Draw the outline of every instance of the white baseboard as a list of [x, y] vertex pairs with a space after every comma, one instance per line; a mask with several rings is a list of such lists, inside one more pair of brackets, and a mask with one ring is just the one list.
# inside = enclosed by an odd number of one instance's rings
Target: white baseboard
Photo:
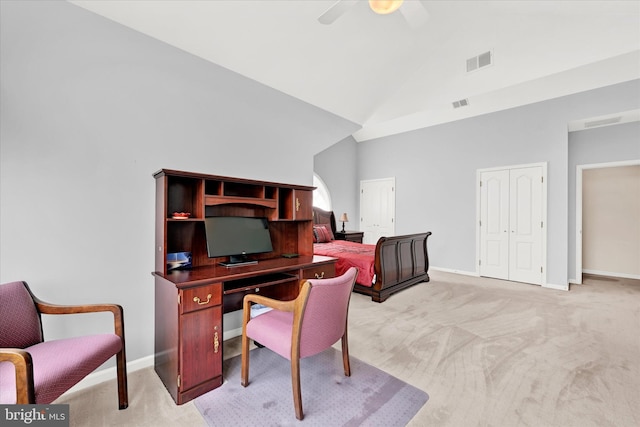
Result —
[[472, 272], [461, 270], [445, 268], [430, 266], [429, 269], [439, 271], [451, 273], [464, 275], [476, 277], [480, 277], [479, 276], [477, 272]]
[[[63, 396], [79, 391], [83, 390], [107, 381], [112, 380], [117, 378], [116, 367], [112, 367], [97, 371], [90, 374], [62, 395]], [[127, 363], [127, 374], [142, 369], [154, 366], [154, 355], [150, 355], [132, 361]]]
[[587, 269], [583, 269], [582, 272], [586, 274], [590, 274], [602, 276], [617, 277], [621, 278], [636, 279], [640, 280], [640, 275], [631, 274], [605, 271], [593, 270]]
[[242, 335], [242, 328], [235, 328], [237, 329], [228, 330], [223, 332], [223, 340], [227, 341], [226, 340], [237, 337]]
[[565, 291], [569, 291], [569, 284], [563, 285], [548, 283], [542, 285], [543, 288], [547, 288], [557, 290]]

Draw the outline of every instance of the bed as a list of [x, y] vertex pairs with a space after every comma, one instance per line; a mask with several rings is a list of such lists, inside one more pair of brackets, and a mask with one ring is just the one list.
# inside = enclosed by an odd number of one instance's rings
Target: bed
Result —
[[[314, 235], [314, 254], [330, 256], [337, 258], [336, 269], [337, 276], [343, 273], [352, 265], [359, 269], [358, 279], [353, 291], [371, 296], [372, 300], [376, 302], [383, 302], [391, 295], [413, 285], [429, 281], [428, 269], [429, 265], [427, 249], [427, 239], [433, 233], [429, 232], [389, 237], [381, 237], [375, 245], [332, 239], [336, 232], [336, 224], [334, 212], [313, 207]], [[330, 229], [329, 237], [325, 233], [325, 229]]]

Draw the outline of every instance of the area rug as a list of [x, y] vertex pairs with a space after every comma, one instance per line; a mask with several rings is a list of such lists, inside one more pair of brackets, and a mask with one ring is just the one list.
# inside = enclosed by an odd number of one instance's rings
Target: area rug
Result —
[[291, 385], [290, 362], [286, 359], [266, 348], [251, 350], [250, 359], [249, 385], [245, 388], [240, 385], [240, 355], [225, 361], [223, 367], [224, 382], [222, 386], [195, 399], [195, 405], [210, 426], [320, 426], [324, 427], [345, 426], [405, 426], [429, 399], [427, 393], [351, 356], [351, 377], [344, 377], [341, 352], [331, 348], [317, 355], [301, 360], [301, 384], [304, 421], [298, 421], [295, 417]]

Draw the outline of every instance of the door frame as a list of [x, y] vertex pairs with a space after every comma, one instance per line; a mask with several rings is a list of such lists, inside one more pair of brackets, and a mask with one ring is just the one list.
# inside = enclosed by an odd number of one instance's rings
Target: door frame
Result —
[[547, 282], [547, 231], [548, 227], [547, 218], [547, 162], [534, 163], [514, 165], [508, 165], [499, 167], [485, 168], [476, 170], [476, 178], [475, 182], [476, 194], [476, 248], [475, 271], [475, 276], [480, 277], [481, 231], [480, 225], [481, 213], [481, 188], [480, 186], [482, 173], [510, 169], [516, 169], [534, 167], [541, 167], [543, 182], [542, 181], [541, 208], [541, 217], [543, 222], [542, 239], [542, 253], [541, 257], [542, 267], [541, 286], [546, 286]]
[[589, 164], [576, 165], [575, 211], [576, 215], [575, 221], [576, 227], [575, 233], [576, 237], [575, 248], [575, 280], [571, 282], [577, 284], [582, 284], [582, 256], [583, 252], [582, 248], [583, 242], [582, 236], [583, 214], [582, 204], [583, 198], [583, 174], [584, 170], [591, 169], [618, 167], [633, 166], [640, 165], [640, 159], [632, 160], [609, 162]]

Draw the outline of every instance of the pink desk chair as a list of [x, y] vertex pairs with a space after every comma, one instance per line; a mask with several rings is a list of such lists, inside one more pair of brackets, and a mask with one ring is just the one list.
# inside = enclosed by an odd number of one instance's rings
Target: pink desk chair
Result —
[[[280, 301], [258, 295], [245, 295], [244, 300], [241, 381], [242, 386], [248, 386], [249, 364], [249, 339], [256, 341], [291, 361], [292, 386], [295, 411], [298, 419], [303, 420], [303, 415], [300, 384], [300, 359], [317, 354], [327, 349], [341, 338], [344, 370], [346, 377], [351, 375], [350, 369], [347, 334], [347, 317], [350, 298], [358, 272], [353, 266], [343, 276], [327, 279], [309, 279], [302, 282], [299, 296], [293, 301]], [[251, 319], [251, 303], [261, 304], [275, 309]]]

